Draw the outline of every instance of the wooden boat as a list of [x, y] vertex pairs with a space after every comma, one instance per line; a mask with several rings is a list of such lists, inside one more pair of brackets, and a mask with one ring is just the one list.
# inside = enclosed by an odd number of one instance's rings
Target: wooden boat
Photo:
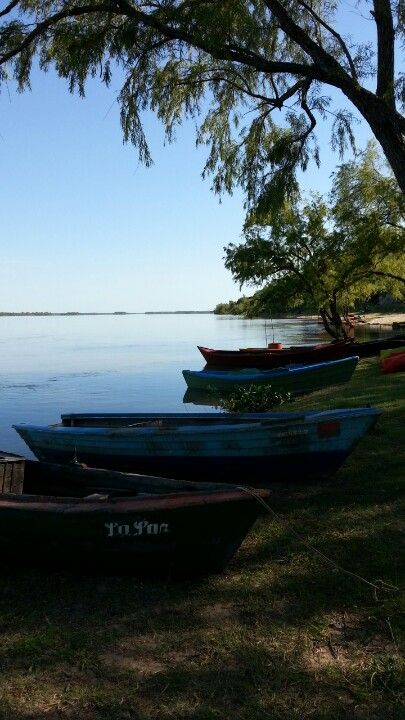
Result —
[[270, 369], [296, 363], [311, 364], [353, 356], [357, 356], [361, 358], [376, 356], [384, 349], [400, 347], [405, 341], [405, 336], [393, 336], [393, 337], [364, 342], [343, 342], [322, 344], [310, 346], [298, 346], [276, 350], [271, 350], [267, 348], [261, 348], [237, 350], [217, 350], [200, 346], [198, 347], [206, 362], [208, 367], [220, 369], [241, 368]]
[[241, 388], [269, 386], [272, 390], [280, 392], [289, 392], [293, 395], [303, 394], [346, 382], [351, 378], [359, 359], [358, 357], [351, 357], [340, 360], [308, 365], [293, 365], [268, 371], [254, 370], [226, 371], [222, 370], [207, 370], [199, 371], [183, 370], [183, 376], [189, 389], [206, 391], [218, 395], [231, 393]]
[[384, 338], [363, 342], [355, 342], [350, 345], [354, 349], [355, 353], [361, 358], [374, 357], [379, 355], [380, 351], [388, 349], [395, 349], [405, 344], [405, 335], [398, 335], [388, 338]]
[[405, 352], [401, 353], [396, 353], [386, 358], [382, 362], [382, 366], [383, 372], [388, 374], [397, 372], [405, 370]]
[[[259, 500], [240, 488], [209, 483], [200, 484], [146, 477], [66, 465], [55, 465], [34, 461], [25, 461], [23, 494], [0, 493], [0, 546], [3, 558], [39, 563], [51, 563], [59, 568], [63, 564], [76, 569], [132, 572], [139, 570], [191, 574], [220, 571], [231, 559], [263, 509]], [[254, 492], [262, 498], [268, 497], [269, 491], [259, 489]]]
[[308, 364], [340, 359], [348, 356], [347, 343], [334, 343], [307, 347], [276, 350], [271, 350], [267, 348], [238, 350], [216, 350], [200, 346], [198, 347], [206, 362], [208, 367], [220, 369], [237, 368], [271, 369], [291, 364]]
[[405, 345], [404, 345], [397, 348], [393, 348], [385, 350], [381, 350], [380, 353], [380, 362], [382, 362], [387, 358], [395, 354], [405, 353]]
[[213, 477], [217, 480], [263, 487], [281, 479], [311, 479], [331, 474], [338, 468], [367, 430], [374, 425], [380, 414], [377, 408], [357, 408], [332, 411], [230, 414], [223, 413], [109, 414], [63, 414], [60, 426], [15, 425], [16, 430], [39, 460], [66, 464], [76, 459], [91, 466], [154, 474], [169, 477], [197, 479], [203, 481]]

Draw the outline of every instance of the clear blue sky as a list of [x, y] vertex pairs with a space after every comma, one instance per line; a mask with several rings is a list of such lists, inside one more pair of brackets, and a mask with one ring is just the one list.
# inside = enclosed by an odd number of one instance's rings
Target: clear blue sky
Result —
[[[149, 170], [138, 164], [136, 151], [129, 145], [123, 145], [118, 106], [114, 101], [119, 88], [118, 80], [108, 89], [93, 81], [89, 82], [85, 101], [69, 94], [66, 84], [52, 73], [45, 74], [35, 71], [30, 92], [18, 95], [12, 85], [0, 93], [0, 160], [3, 171], [0, 222], [2, 261], [0, 265], [0, 311], [85, 311], [211, 309], [219, 302], [238, 298], [241, 293], [223, 266], [223, 246], [239, 240], [244, 214], [241, 193], [219, 200], [210, 190], [210, 181], [200, 179], [206, 153], [195, 149], [194, 131], [190, 124], [179, 129], [176, 144], [164, 146], [163, 132], [153, 116], [147, 115], [145, 124], [155, 163]], [[320, 171], [313, 165], [304, 176], [305, 188], [325, 192], [330, 186], [329, 176], [339, 158], [330, 152], [328, 132], [320, 127], [322, 166]], [[360, 125], [356, 130], [360, 145], [364, 145], [369, 132]]]

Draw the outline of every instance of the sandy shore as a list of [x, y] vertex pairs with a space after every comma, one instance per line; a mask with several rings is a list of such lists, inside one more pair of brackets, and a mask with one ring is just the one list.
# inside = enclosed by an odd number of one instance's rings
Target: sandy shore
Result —
[[[405, 313], [387, 313], [383, 314], [375, 313], [366, 313], [359, 316], [364, 319], [365, 323], [361, 323], [358, 325], [381, 326], [391, 327], [393, 323], [405, 323]], [[310, 315], [306, 316], [301, 316], [297, 319], [303, 320], [307, 320], [316, 321], [320, 319], [318, 315]]]
[[363, 316], [367, 325], [377, 325], [392, 326], [393, 323], [405, 323], [405, 313], [393, 313], [385, 314], [371, 313], [367, 313]]

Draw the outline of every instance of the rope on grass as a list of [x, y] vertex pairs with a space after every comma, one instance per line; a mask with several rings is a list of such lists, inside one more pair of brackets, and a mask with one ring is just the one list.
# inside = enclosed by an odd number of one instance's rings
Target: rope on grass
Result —
[[401, 588], [393, 585], [382, 580], [370, 581], [358, 574], [344, 568], [308, 542], [294, 528], [290, 523], [275, 512], [266, 501], [251, 488], [243, 486], [238, 486], [238, 488], [256, 499], [266, 510], [269, 514], [273, 516], [280, 525], [287, 527], [290, 532], [311, 552], [320, 558], [330, 566], [336, 572], [340, 572], [358, 580], [374, 590], [374, 596], [377, 602], [379, 599], [377, 593], [379, 591], [398, 593], [404, 592], [405, 588]]

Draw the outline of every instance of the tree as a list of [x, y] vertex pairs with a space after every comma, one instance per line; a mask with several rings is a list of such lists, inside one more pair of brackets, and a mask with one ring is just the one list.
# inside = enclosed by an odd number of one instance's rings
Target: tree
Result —
[[[319, 153], [314, 132], [318, 120], [333, 114], [332, 144], [342, 154], [347, 144], [354, 145], [353, 114], [343, 106], [335, 111], [326, 92], [337, 91], [366, 121], [380, 144], [400, 187], [405, 194], [405, 119], [400, 110], [405, 104], [405, 74], [395, 74], [395, 55], [405, 37], [405, 0], [358, 0], [358, 10], [369, 14], [376, 30], [376, 44], [351, 40], [338, 32], [339, 15], [349, 10], [327, 0], [109, 0], [12, 0], [0, 10], [0, 80], [13, 73], [21, 89], [28, 85], [33, 58], [38, 55], [41, 69], [54, 65], [60, 76], [68, 79], [70, 90], [84, 94], [86, 78], [98, 75], [107, 86], [117, 65], [126, 75], [119, 97], [124, 138], [136, 144], [142, 161], [152, 162], [142, 123], [142, 112], [150, 107], [164, 123], [169, 140], [184, 117], [198, 118], [197, 141], [210, 147], [204, 173], [213, 173], [216, 192], [229, 191], [238, 183], [245, 192], [247, 206], [265, 214], [271, 205], [275, 206], [297, 190], [296, 170], [306, 168], [311, 158], [319, 163]], [[274, 122], [274, 110], [283, 110], [281, 124]]]
[[268, 284], [251, 302], [250, 314], [266, 303], [275, 310], [287, 310], [307, 302], [319, 311], [327, 331], [336, 339], [347, 338], [342, 318], [345, 309], [359, 299], [365, 300], [377, 292], [390, 292], [395, 297], [403, 297], [405, 288], [405, 199], [392, 175], [384, 173], [375, 146], [371, 144], [358, 159], [341, 165], [334, 174], [334, 186], [327, 202], [317, 195], [306, 203], [286, 202], [277, 216], [272, 215], [270, 227], [263, 222], [245, 228], [245, 242], [238, 245], [230, 244], [225, 250], [225, 264], [239, 283]]

